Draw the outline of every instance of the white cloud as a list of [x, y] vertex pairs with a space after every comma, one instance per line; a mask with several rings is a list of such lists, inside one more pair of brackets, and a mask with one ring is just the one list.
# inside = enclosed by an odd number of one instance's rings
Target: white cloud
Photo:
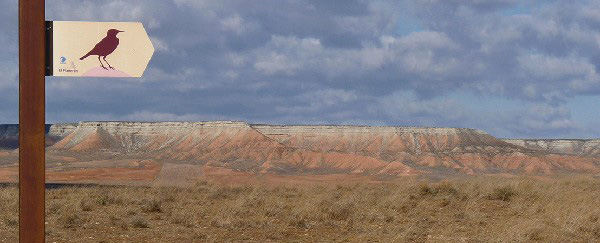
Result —
[[4, 64], [6, 65], [0, 65], [0, 92], [4, 90], [12, 90], [16, 88], [18, 88], [18, 69], [14, 69], [14, 64], [12, 65], [8, 65]]
[[444, 33], [433, 31], [422, 31], [420, 32], [414, 32], [404, 37], [391, 41], [388, 37], [387, 43], [393, 43], [400, 46], [405, 49], [423, 49], [427, 48], [442, 49], [440, 48], [452, 49], [458, 46]]
[[465, 115], [461, 106], [458, 101], [447, 97], [431, 100], [424, 100], [420, 99], [413, 92], [395, 92], [393, 94], [380, 98], [377, 104], [380, 111], [387, 114], [395, 119], [408, 120], [412, 118], [422, 118], [424, 117], [431, 120], [443, 117], [444, 119], [455, 120], [463, 118]]
[[150, 36], [151, 41], [153, 46], [154, 46], [156, 52], [168, 52], [169, 50], [169, 46], [166, 41], [165, 41], [161, 38], [160, 37]]
[[305, 38], [301, 39], [294, 37], [289, 37], [273, 36], [270, 42], [261, 50], [257, 52], [256, 62], [253, 66], [258, 70], [268, 74], [273, 74], [281, 72], [290, 75], [310, 64], [312, 62], [318, 62], [318, 59], [323, 49], [320, 40], [313, 38]]
[[523, 69], [536, 77], [547, 79], [568, 79], [572, 77], [583, 77], [596, 74], [596, 67], [587, 60], [581, 57], [563, 57], [561, 58], [538, 54], [529, 54], [517, 57], [518, 62]]
[[308, 101], [311, 105], [316, 106], [329, 106], [336, 105], [340, 103], [349, 102], [357, 100], [358, 98], [357, 94], [353, 91], [340, 90], [334, 89], [326, 89], [324, 90], [320, 90], [313, 92], [307, 93], [302, 95], [302, 99]]
[[170, 113], [153, 112], [147, 111], [139, 111], [123, 116], [122, 115], [123, 120], [142, 121], [202, 121], [209, 118], [214, 119], [214, 117], [205, 116], [197, 114], [181, 114], [181, 115]]
[[301, 64], [293, 61], [286, 56], [275, 52], [270, 53], [262, 56], [257, 61], [254, 66], [258, 70], [263, 72], [267, 74], [272, 74], [276, 73], [281, 72], [291, 75], [297, 70], [301, 68]]
[[221, 25], [221, 28], [226, 31], [231, 31], [237, 34], [238, 35], [240, 35], [248, 31], [250, 31], [256, 28], [255, 24], [251, 23], [250, 23], [242, 18], [239, 14], [235, 14], [231, 16], [226, 18], [225, 18], [220, 21]]

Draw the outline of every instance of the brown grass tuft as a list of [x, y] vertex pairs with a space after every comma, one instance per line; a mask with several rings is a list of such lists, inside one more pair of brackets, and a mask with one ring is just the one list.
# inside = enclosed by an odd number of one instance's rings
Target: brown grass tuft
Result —
[[509, 201], [517, 195], [517, 191], [516, 190], [513, 186], [509, 185], [505, 186], [503, 186], [492, 189], [494, 190], [488, 195], [488, 199], [493, 200], [499, 200], [507, 202]]
[[135, 215], [131, 220], [131, 225], [136, 228], [149, 228], [150, 226], [149, 220], [145, 217], [140, 215]]

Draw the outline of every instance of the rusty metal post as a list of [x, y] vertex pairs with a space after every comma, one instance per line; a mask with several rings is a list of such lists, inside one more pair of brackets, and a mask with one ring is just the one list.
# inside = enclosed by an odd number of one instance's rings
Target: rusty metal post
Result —
[[45, 48], [46, 44], [45, 17], [45, 0], [19, 0], [19, 243], [43, 243], [45, 239]]

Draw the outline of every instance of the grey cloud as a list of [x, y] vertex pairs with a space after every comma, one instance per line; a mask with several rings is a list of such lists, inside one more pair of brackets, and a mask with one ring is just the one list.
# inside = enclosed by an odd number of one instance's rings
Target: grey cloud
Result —
[[417, 122], [415, 125], [435, 125], [433, 121], [437, 122], [441, 121], [445, 122], [444, 126], [451, 126], [452, 121], [456, 121], [465, 118], [465, 113], [459, 102], [448, 98], [444, 98], [424, 101], [420, 99], [413, 92], [398, 92], [379, 99], [375, 109], [379, 109], [379, 113], [386, 114], [399, 122], [404, 124]]
[[572, 119], [570, 112], [567, 108], [560, 106], [556, 107], [543, 104], [535, 104], [524, 108], [516, 109], [511, 111], [503, 112], [499, 118], [500, 121], [510, 124], [510, 130], [519, 132], [520, 136], [556, 137], [556, 134], [573, 134], [582, 129], [581, 125]]
[[[124, 119], [160, 120], [229, 119], [279, 123], [365, 123], [369, 124], [453, 126], [482, 128], [505, 136], [520, 135], [582, 134], [590, 131], [586, 125], [574, 120], [565, 105], [572, 98], [581, 95], [600, 96], [600, 79], [597, 74], [600, 61], [599, 4], [593, 1], [569, 3], [556, 1], [541, 5], [530, 1], [499, 0], [485, 1], [480, 0], [352, 1], [275, 0], [256, 1], [234, 0], [139, 0], [125, 1], [57, 0], [48, 3], [48, 18], [58, 20], [114, 21], [143, 21], [157, 50], [144, 78], [137, 80], [72, 79], [50, 78], [47, 83], [49, 121], [62, 121]], [[15, 120], [16, 116], [16, 4], [3, 0], [0, 5], [8, 11], [0, 16], [0, 27], [9, 34], [0, 36], [0, 44], [7, 47], [0, 51], [0, 76], [0, 101], [7, 105], [0, 109], [0, 113]], [[447, 97], [458, 91], [519, 102], [520, 106], [486, 114], [465, 108], [464, 102]], [[529, 13], [508, 15], [503, 12], [523, 4], [535, 9]], [[418, 24], [420, 29], [411, 33], [402, 33], [400, 29], [407, 18]]]

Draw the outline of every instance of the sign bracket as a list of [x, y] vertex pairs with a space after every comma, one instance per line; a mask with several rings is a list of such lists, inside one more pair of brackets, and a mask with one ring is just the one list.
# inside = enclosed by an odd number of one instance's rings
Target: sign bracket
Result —
[[46, 21], [45, 23], [46, 43], [45, 72], [45, 76], [53, 76], [53, 70], [54, 72], [53, 63], [53, 21]]

